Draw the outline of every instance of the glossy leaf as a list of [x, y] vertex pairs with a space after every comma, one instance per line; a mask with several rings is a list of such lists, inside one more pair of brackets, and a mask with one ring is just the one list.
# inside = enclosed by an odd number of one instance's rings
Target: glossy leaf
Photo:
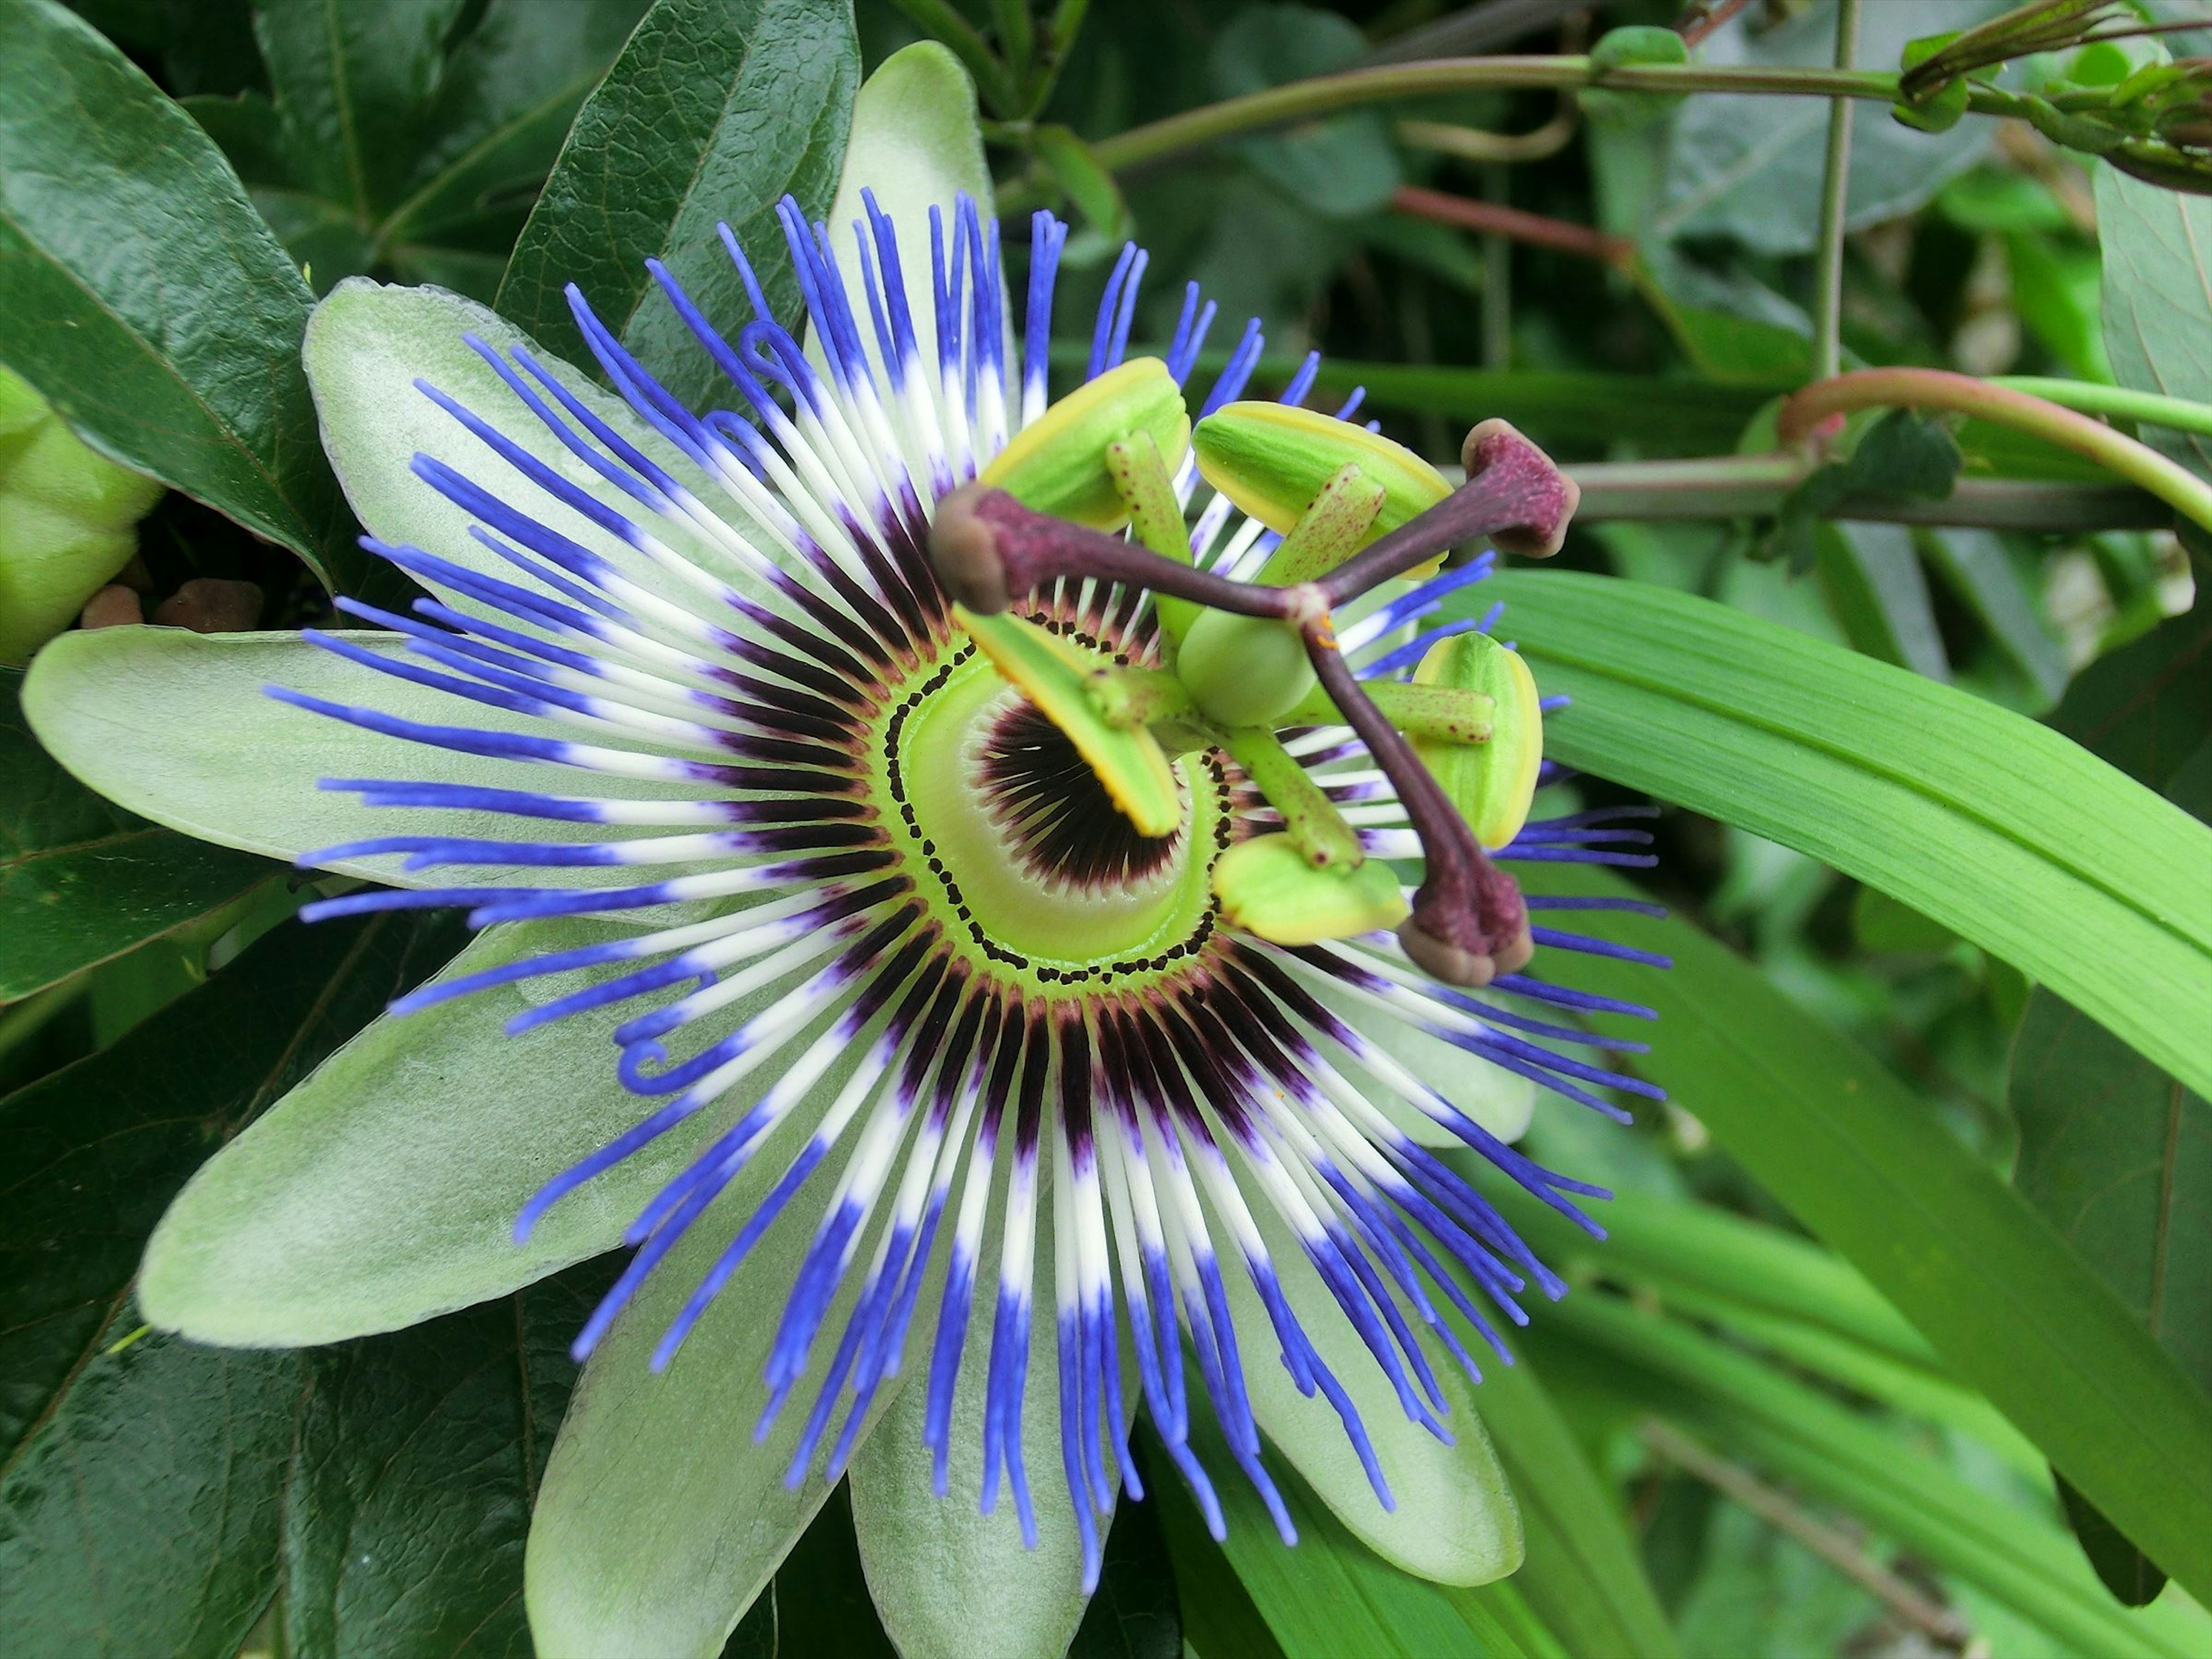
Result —
[[9, 1202], [0, 1222], [1, 1358], [8, 1381], [0, 1412], [0, 1613], [13, 1650], [34, 1655], [179, 1653], [230, 1659], [276, 1584], [281, 1493], [304, 1376], [294, 1356], [220, 1354], [157, 1334], [130, 1340], [139, 1321], [130, 1305], [140, 1246], [166, 1200], [205, 1157], [453, 945], [458, 934], [443, 922], [385, 917], [312, 929], [289, 925], [108, 1048], [0, 1101], [0, 1120], [12, 1147]]
[[350, 587], [368, 568], [349, 542], [345, 512], [321, 454], [298, 350], [311, 296], [287, 254], [254, 211], [232, 169], [200, 128], [90, 27], [47, 0], [3, 0], [0, 13], [0, 358], [37, 388], [94, 448], [195, 497], [302, 556], [328, 586]]
[[14, 1000], [144, 944], [216, 916], [278, 872], [264, 860], [188, 838], [122, 810], [70, 778], [35, 741], [19, 708], [21, 675], [0, 672], [0, 1004]]
[[598, 1295], [613, 1278], [611, 1264], [598, 1263], [394, 1336], [329, 1348], [302, 1357], [306, 1378], [286, 1487], [282, 1611], [288, 1652], [402, 1659], [426, 1654], [485, 1654], [527, 1659], [532, 1651], [521, 1602], [523, 1556], [532, 1505], [578, 1369], [566, 1348]]
[[2051, 987], [2189, 1083], [2212, 1082], [2212, 886], [2176, 878], [2212, 856], [2212, 831], [2057, 734], [1976, 698], [1684, 594], [1575, 574], [1512, 574], [1498, 582], [1513, 629], [1546, 694], [1568, 693], [1574, 707], [1547, 723], [1547, 751], [1567, 763], [1676, 801], [1807, 853], [1900, 899]]
[[724, 379], [655, 287], [644, 261], [659, 258], [708, 316], [731, 331], [750, 314], [743, 284], [714, 228], [726, 221], [762, 278], [771, 309], [790, 322], [799, 292], [774, 215], [775, 204], [788, 191], [811, 219], [835, 191], [859, 73], [850, 7], [833, 0], [663, 0], [644, 21], [581, 110], [512, 257], [496, 300], [501, 313], [565, 356], [582, 356], [562, 288], [579, 284], [601, 318], [677, 397], [696, 407], [726, 401]]
[[185, 100], [238, 168], [257, 206], [322, 292], [346, 276], [369, 272], [442, 283], [488, 299], [495, 289], [512, 243], [578, 109], [644, 9], [642, 0], [568, 0], [554, 7], [507, 0], [471, 8], [450, 0], [375, 0], [331, 9], [315, 0], [274, 0], [258, 9], [258, 36], [274, 100], [258, 91]]
[[[1921, 1332], [1954, 1375], [1983, 1393], [2073, 1481], [2195, 1594], [2212, 1588], [2212, 1491], [2193, 1473], [2212, 1465], [2212, 1403], [2156, 1346], [2130, 1312], [2039, 1215], [1952, 1137], [1916, 1096], [1857, 1047], [1805, 1012], [1749, 964], [1692, 927], [1674, 922], [1623, 924], [1619, 938], [1672, 955], [1675, 966], [1666, 975], [1594, 957], [1577, 964], [1578, 986], [1655, 1006], [1664, 1038], [1633, 1065], [1706, 1126], [1738, 1164], [1810, 1231], [1844, 1257]], [[1606, 876], [1554, 873], [1547, 884], [1559, 891], [1620, 892], [1626, 885]]]
[[[2202, 402], [2212, 402], [2212, 201], [2145, 184], [2106, 166], [2094, 168], [2099, 243], [2104, 270], [2104, 336], [2113, 374], [2122, 386]], [[2212, 439], [2146, 425], [2144, 440], [2202, 473], [2212, 470]]]

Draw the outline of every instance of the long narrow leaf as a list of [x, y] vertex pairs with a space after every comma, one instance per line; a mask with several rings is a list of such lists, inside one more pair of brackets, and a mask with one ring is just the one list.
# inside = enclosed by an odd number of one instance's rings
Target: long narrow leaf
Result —
[[1575, 705], [1547, 724], [1547, 744], [1558, 758], [1794, 847], [1899, 898], [2043, 981], [2198, 1091], [2212, 1093], [2212, 830], [2049, 729], [1955, 690], [1684, 593], [1573, 573], [1513, 574], [1493, 589], [1546, 693], [1569, 693]]

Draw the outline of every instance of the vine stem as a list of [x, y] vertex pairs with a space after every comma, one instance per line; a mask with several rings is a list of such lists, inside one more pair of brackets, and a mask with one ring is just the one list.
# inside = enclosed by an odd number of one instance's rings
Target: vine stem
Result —
[[[1366, 105], [1472, 90], [1531, 88], [1570, 90], [1588, 86], [1674, 94], [1731, 92], [1896, 100], [1898, 76], [1893, 73], [1776, 65], [1636, 64], [1597, 70], [1586, 54], [1462, 58], [1388, 64], [1302, 80], [1194, 109], [1097, 141], [1091, 154], [1107, 171], [1119, 172], [1250, 131]], [[1038, 206], [1050, 186], [1041, 169], [1011, 180], [998, 193], [1001, 214]]]
[[1777, 430], [1783, 444], [1802, 442], [1825, 418], [1869, 408], [1894, 406], [1936, 410], [1970, 416], [2036, 435], [2088, 458], [2151, 493], [2201, 526], [2212, 530], [2212, 485], [2173, 461], [2096, 419], [2025, 392], [1949, 371], [1912, 368], [1887, 368], [1856, 371], [1815, 382], [1786, 399], [1779, 413]]
[[2212, 404], [2094, 382], [2035, 376], [1996, 376], [1992, 383], [2046, 399], [2063, 407], [2092, 414], [2114, 416], [2201, 435], [2212, 435]]
[[[1853, 104], [1848, 97], [1837, 96], [1832, 100], [1826, 147], [1818, 237], [1814, 336], [1814, 380], [1833, 379], [1839, 370], [1844, 248]], [[1860, 0], [1838, 0], [1834, 59], [1838, 70], [1849, 71], [1856, 57]]]
[[1611, 235], [1591, 228], [1532, 213], [1499, 203], [1467, 198], [1420, 186], [1399, 186], [1389, 199], [1391, 210], [1403, 215], [1575, 254], [1623, 268], [1633, 261], [1637, 252], [1631, 238]]

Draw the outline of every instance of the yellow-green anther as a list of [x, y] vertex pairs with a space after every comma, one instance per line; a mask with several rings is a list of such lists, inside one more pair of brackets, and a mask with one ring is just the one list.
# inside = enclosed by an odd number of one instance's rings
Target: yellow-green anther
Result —
[[1349, 465], [1384, 492], [1382, 505], [1358, 544], [1386, 534], [1450, 495], [1451, 485], [1434, 469], [1410, 450], [1364, 428], [1316, 411], [1270, 402], [1231, 403], [1200, 422], [1191, 436], [1201, 475], [1237, 507], [1280, 533], [1287, 535], [1333, 480]]
[[[1151, 551], [1184, 564], [1192, 563], [1188, 526], [1175, 489], [1171, 472], [1161, 457], [1158, 445], [1149, 431], [1140, 431], [1106, 446], [1106, 463], [1136, 540]], [[1171, 647], [1178, 646], [1201, 607], [1189, 600], [1156, 592], [1154, 601], [1160, 624]]]
[[44, 643], [67, 627], [88, 599], [128, 563], [137, 548], [136, 524], [161, 494], [162, 485], [98, 455], [75, 436], [36, 391], [5, 368], [0, 367], [0, 664], [21, 665]]
[[1315, 676], [1297, 624], [1273, 618], [1248, 617], [1205, 609], [1190, 625], [1177, 657], [1176, 671], [1201, 714], [1226, 727], [1278, 725], [1284, 712], [1297, 706], [1315, 687]]
[[1523, 659], [1487, 635], [1471, 632], [1443, 640], [1431, 648], [1416, 671], [1415, 684], [1482, 695], [1493, 703], [1487, 740], [1472, 743], [1408, 733], [1417, 753], [1485, 848], [1501, 848], [1517, 836], [1528, 814], [1541, 759], [1542, 725], [1537, 688]]
[[1409, 913], [1395, 872], [1384, 860], [1370, 860], [1356, 866], [1314, 866], [1287, 834], [1269, 834], [1231, 847], [1215, 864], [1211, 881], [1225, 923], [1284, 946], [1310, 945], [1396, 927]]
[[955, 605], [954, 616], [1003, 677], [1022, 691], [1068, 738], [1107, 791], [1116, 807], [1142, 836], [1169, 835], [1181, 823], [1183, 811], [1179, 786], [1165, 754], [1147, 728], [1121, 728], [1107, 722], [1094, 706], [1089, 692], [1089, 664], [1041, 626], [1006, 613], [981, 617]]
[[1223, 733], [1223, 744], [1284, 818], [1286, 834], [1307, 861], [1316, 867], [1358, 866], [1366, 857], [1353, 830], [1322, 787], [1272, 732], [1263, 727], [1247, 727]]
[[1267, 562], [1255, 580], [1270, 585], [1288, 586], [1322, 576], [1372, 539], [1375, 526], [1388, 497], [1384, 487], [1368, 478], [1357, 463], [1348, 463], [1327, 482]]
[[1163, 468], [1171, 476], [1189, 447], [1190, 423], [1179, 387], [1159, 358], [1133, 359], [1090, 381], [1047, 409], [1042, 416], [1018, 433], [979, 476], [984, 484], [1005, 490], [1030, 509], [1100, 530], [1115, 531], [1129, 522], [1130, 513], [1108, 462], [1109, 446], [1142, 433], [1152, 441]]

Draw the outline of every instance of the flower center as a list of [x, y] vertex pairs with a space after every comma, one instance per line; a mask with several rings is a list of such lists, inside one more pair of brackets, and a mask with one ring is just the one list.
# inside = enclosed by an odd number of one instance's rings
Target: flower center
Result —
[[[1196, 952], [1212, 932], [1214, 908], [1207, 873], [1229, 837], [1226, 771], [1214, 757], [1188, 757], [1175, 766], [1184, 808], [1182, 822], [1167, 836], [1142, 836], [1121, 812], [1066, 738], [965, 643], [918, 674], [885, 710], [877, 757], [894, 812], [893, 834], [912, 861], [915, 882], [951, 941], [983, 972], [1041, 988], [1113, 981], [1117, 988], [1167, 973]], [[1070, 642], [1110, 662], [1114, 651], [1064, 623], [1059, 629]]]

